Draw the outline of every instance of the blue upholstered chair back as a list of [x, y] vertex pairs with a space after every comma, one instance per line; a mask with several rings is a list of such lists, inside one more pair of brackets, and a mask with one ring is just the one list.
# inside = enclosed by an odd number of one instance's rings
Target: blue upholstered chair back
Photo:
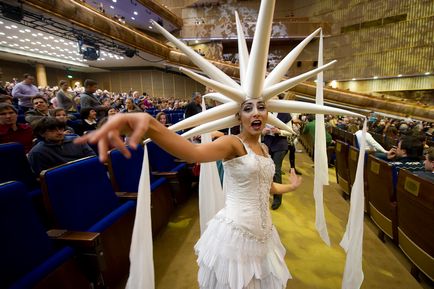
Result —
[[48, 196], [53, 214], [60, 228], [71, 230], [86, 231], [95, 223], [114, 210], [119, 204], [118, 199], [113, 190], [104, 165], [100, 163], [97, 157], [89, 157], [60, 166], [43, 172], [42, 175], [43, 190]]
[[26, 157], [23, 145], [16, 143], [6, 143], [4, 144], [0, 144], [0, 183], [11, 181], [19, 181], [25, 184], [28, 190], [32, 190], [39, 187], [35, 176], [31, 170], [27, 157]]
[[0, 288], [7, 288], [18, 279], [42, 263], [54, 253], [52, 244], [36, 214], [27, 195], [25, 184], [18, 182], [10, 182], [8, 183], [0, 184], [0, 231], [3, 232], [0, 241], [1, 254], [0, 261]]
[[165, 151], [153, 142], [151, 142], [147, 144], [149, 160], [150, 166], [152, 171], [165, 172], [169, 172], [171, 171], [179, 165], [179, 163], [174, 162], [174, 157]]
[[[128, 159], [123, 156], [120, 151], [116, 149], [109, 152], [109, 164], [111, 172], [112, 182], [115, 189], [121, 192], [137, 192], [138, 190], [139, 183], [144, 154], [144, 149], [139, 145], [136, 150], [129, 148], [132, 156]], [[153, 181], [151, 178], [151, 182]]]

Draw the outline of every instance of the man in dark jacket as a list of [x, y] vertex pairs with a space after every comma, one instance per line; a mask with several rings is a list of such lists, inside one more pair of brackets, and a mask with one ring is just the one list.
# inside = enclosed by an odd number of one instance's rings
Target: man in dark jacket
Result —
[[85, 93], [80, 94], [80, 109], [94, 109], [97, 113], [97, 118], [100, 119], [106, 116], [106, 112], [108, 111], [109, 107], [104, 106], [97, 96], [93, 93], [95, 93], [97, 89], [97, 85], [98, 85], [96, 81], [91, 79], [86, 79], [84, 82]]
[[[275, 127], [268, 126], [263, 130], [264, 138], [264, 144], [268, 147], [270, 155], [274, 162], [275, 166], [275, 173], [273, 179], [274, 182], [278, 183], [282, 183], [282, 174], [281, 169], [283, 160], [288, 151], [288, 144], [287, 137], [281, 135], [281, 131]], [[282, 195], [273, 195], [272, 209], [275, 210], [281, 206]], [[291, 118], [289, 113], [278, 113], [277, 118], [281, 120], [285, 124], [289, 122]]]
[[43, 170], [47, 169], [75, 160], [96, 154], [87, 144], [82, 145], [74, 144], [73, 141], [78, 136], [74, 135], [64, 135], [65, 123], [53, 117], [44, 117], [35, 123], [34, 128], [34, 133], [40, 140], [29, 152], [28, 157], [31, 167], [35, 174], [39, 174]]

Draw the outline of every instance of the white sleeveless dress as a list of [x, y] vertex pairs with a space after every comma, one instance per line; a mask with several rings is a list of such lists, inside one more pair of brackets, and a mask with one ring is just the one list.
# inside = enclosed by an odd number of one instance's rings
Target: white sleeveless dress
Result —
[[246, 155], [232, 159], [223, 163], [225, 174], [223, 188], [226, 197], [225, 207], [216, 214], [208, 223], [207, 228], [195, 246], [199, 268], [198, 281], [201, 289], [279, 289], [286, 288], [287, 281], [291, 276], [284, 261], [285, 249], [281, 243], [277, 232], [272, 223], [269, 208], [269, 194], [275, 168], [271, 158], [257, 155], [249, 148], [247, 144], [243, 143], [247, 153]]

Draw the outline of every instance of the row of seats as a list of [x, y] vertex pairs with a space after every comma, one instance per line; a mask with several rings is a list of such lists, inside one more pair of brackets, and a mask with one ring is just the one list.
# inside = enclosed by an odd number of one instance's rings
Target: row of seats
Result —
[[[68, 257], [78, 256], [79, 269], [83, 271], [88, 281], [97, 287], [115, 287], [124, 279], [128, 272], [129, 264], [128, 255], [135, 213], [136, 199], [143, 158], [143, 147], [132, 151], [132, 157], [126, 160], [118, 150], [111, 150], [108, 164], [110, 179], [106, 167], [95, 157], [90, 157], [65, 164], [42, 172], [40, 178], [41, 190], [30, 170], [22, 146], [14, 143], [0, 145], [1, 175], [0, 183], [15, 180], [24, 182], [2, 185], [0, 189], [22, 191], [20, 199], [24, 204], [27, 200], [36, 211], [41, 220], [37, 227], [40, 232], [50, 229], [49, 234], [54, 238], [61, 239], [73, 248], [68, 250]], [[10, 272], [9, 277], [0, 281], [0, 288], [31, 288], [35, 284], [43, 284], [43, 278], [28, 280], [27, 275], [35, 271], [40, 272], [39, 266], [53, 256], [47, 252], [48, 246], [33, 242], [31, 235], [25, 240], [13, 232], [21, 230], [21, 225], [14, 220], [23, 220], [33, 226], [37, 218], [12, 210], [0, 212], [2, 220], [9, 220], [1, 224], [11, 233], [3, 239], [5, 248], [11, 248], [12, 254], [6, 258], [2, 258], [2, 266]], [[188, 178], [183, 179], [177, 174], [185, 168], [185, 164], [177, 163], [175, 169], [166, 164], [169, 176], [165, 178], [163, 170], [151, 175], [151, 204], [152, 230], [154, 235], [167, 225], [174, 206], [186, 199], [191, 188], [188, 187]], [[149, 150], [151, 168], [166, 162], [167, 156], [152, 161], [151, 156], [168, 154], [156, 147]], [[21, 247], [29, 247], [28, 242], [34, 250], [47, 251], [42, 256], [23, 251]], [[31, 264], [18, 269], [20, 262], [25, 262], [31, 258]], [[24, 280], [32, 286], [13, 287]], [[0, 206], [13, 206], [6, 200], [2, 200]], [[15, 267], [6, 265], [18, 261]], [[19, 258], [21, 252], [29, 254]], [[78, 246], [71, 238], [79, 242]], [[176, 182], [182, 182], [180, 187]], [[74, 255], [74, 249], [79, 252]], [[178, 187], [185, 188], [185, 192]], [[13, 214], [7, 216], [2, 213]], [[68, 278], [63, 281], [70, 282]]]
[[[398, 169], [389, 163], [379, 159], [372, 155], [366, 155], [364, 175], [365, 183], [365, 211], [370, 217], [380, 230], [379, 236], [384, 242], [384, 235], [390, 237], [394, 243], [398, 245], [414, 265], [412, 272], [416, 277], [419, 270], [434, 281], [434, 183], [420, 177], [406, 170]], [[343, 192], [349, 196], [355, 177], [359, 152], [357, 148], [341, 141], [336, 140], [336, 175], [338, 183]]]

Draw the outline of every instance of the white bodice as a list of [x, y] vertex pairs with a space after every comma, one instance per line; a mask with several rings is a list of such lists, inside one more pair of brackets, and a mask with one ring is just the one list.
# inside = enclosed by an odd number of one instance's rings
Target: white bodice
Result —
[[223, 163], [225, 175], [224, 176], [223, 190], [226, 196], [225, 207], [216, 216], [217, 219], [231, 224], [243, 234], [249, 238], [255, 239], [262, 242], [269, 238], [271, 234], [272, 226], [271, 217], [269, 209], [269, 195], [275, 169], [274, 163], [271, 158], [258, 155], [251, 150], [247, 144], [243, 143], [247, 153], [246, 155], [229, 160]]

